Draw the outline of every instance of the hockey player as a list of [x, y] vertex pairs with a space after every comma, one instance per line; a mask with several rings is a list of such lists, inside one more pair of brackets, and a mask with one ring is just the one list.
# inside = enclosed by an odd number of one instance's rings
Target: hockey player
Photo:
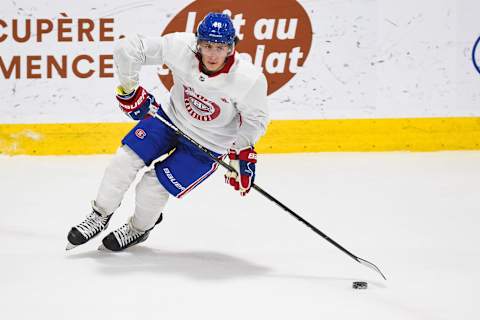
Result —
[[[230, 172], [225, 175], [226, 182], [234, 187], [243, 196], [248, 193], [255, 177], [256, 153], [253, 146], [266, 129], [268, 121], [266, 77], [252, 63], [241, 59], [235, 53], [235, 45], [238, 40], [230, 16], [219, 13], [209, 13], [199, 25], [196, 33], [174, 33], [154, 38], [139, 36], [128, 37], [120, 40], [114, 50], [115, 71], [121, 85], [115, 90], [120, 109], [139, 123], [122, 139], [122, 144], [106, 169], [96, 198], [92, 203], [92, 211], [83, 222], [73, 227], [68, 234], [67, 250], [85, 243], [106, 229], [112, 215], [119, 206], [126, 191], [142, 168], [148, 166], [162, 155], [169, 154], [164, 160], [157, 162], [142, 177], [135, 189], [136, 200], [134, 213], [124, 225], [110, 233], [103, 239], [101, 248], [119, 251], [146, 240], [153, 227], [162, 221], [162, 212], [170, 195], [181, 198], [207, 178], [216, 170], [217, 164], [195, 146], [157, 119], [148, 115], [155, 112], [208, 149], [217, 157], [228, 155], [231, 165], [236, 168], [238, 173]], [[165, 105], [159, 106], [152, 95], [139, 85], [139, 71], [143, 65], [159, 65], [166, 64], [172, 72], [174, 83], [170, 91], [170, 101]]]

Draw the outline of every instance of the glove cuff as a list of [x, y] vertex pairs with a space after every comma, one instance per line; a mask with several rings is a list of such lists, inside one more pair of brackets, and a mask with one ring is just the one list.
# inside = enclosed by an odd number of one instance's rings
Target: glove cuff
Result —
[[128, 100], [132, 98], [136, 93], [138, 88], [136, 89], [131, 90], [133, 91], [128, 92], [121, 86], [117, 86], [115, 90], [115, 93], [118, 99], [124, 100]]
[[238, 152], [238, 159], [244, 161], [246, 161], [250, 163], [256, 163], [257, 161], [257, 154], [253, 147], [249, 147], [244, 149], [243, 149]]
[[228, 152], [228, 156], [230, 160], [237, 160], [238, 158], [237, 152], [233, 149], [229, 149]]

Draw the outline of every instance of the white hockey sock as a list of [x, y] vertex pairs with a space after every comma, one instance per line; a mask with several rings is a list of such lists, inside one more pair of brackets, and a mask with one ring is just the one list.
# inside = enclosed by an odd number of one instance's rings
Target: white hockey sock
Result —
[[154, 168], [144, 174], [142, 178], [136, 187], [136, 203], [135, 212], [131, 220], [131, 223], [135, 229], [144, 231], [153, 227], [158, 219], [168, 200], [169, 196], [168, 192], [160, 183], [157, 177]]
[[101, 208], [101, 213], [111, 214], [119, 207], [125, 193], [135, 178], [139, 170], [141, 170], [145, 165], [142, 159], [133, 151], [129, 147], [124, 145], [118, 149], [105, 171], [104, 176], [100, 185], [95, 202], [94, 206]]

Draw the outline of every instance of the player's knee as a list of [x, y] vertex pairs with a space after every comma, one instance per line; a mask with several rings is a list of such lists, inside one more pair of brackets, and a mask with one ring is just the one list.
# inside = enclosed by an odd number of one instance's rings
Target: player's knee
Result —
[[150, 201], [157, 202], [166, 202], [169, 197], [169, 193], [161, 184], [158, 179], [156, 175], [155, 170], [150, 170], [144, 174], [142, 178], [136, 187], [136, 194], [137, 202], [144, 202], [141, 200], [145, 199], [146, 202]]
[[117, 174], [128, 174], [137, 173], [140, 169], [144, 167], [145, 165], [142, 159], [133, 151], [129, 147], [124, 145], [118, 149], [107, 168], [107, 171], [116, 173]]

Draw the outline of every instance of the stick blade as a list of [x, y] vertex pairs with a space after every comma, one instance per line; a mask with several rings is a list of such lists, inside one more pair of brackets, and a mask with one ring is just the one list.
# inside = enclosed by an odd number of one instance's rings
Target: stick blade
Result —
[[377, 266], [370, 262], [361, 258], [358, 258], [357, 256], [357, 261], [360, 263], [373, 270], [380, 274], [385, 281], [386, 279], [386, 277], [385, 276]]

